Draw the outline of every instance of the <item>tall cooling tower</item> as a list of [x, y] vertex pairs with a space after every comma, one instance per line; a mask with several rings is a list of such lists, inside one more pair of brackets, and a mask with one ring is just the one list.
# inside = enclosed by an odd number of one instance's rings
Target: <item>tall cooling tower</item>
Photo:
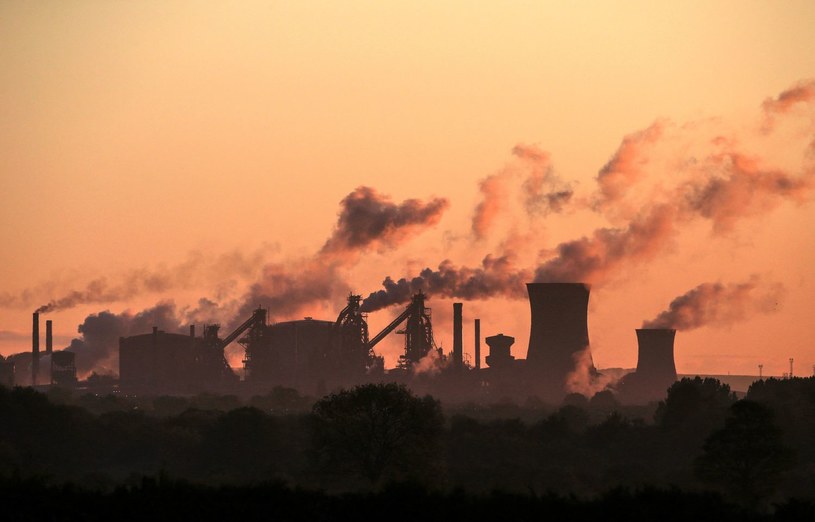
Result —
[[646, 382], [661, 386], [665, 384], [666, 388], [677, 379], [674, 357], [674, 344], [676, 329], [636, 329], [638, 344], [638, 360], [636, 372], [640, 379]]
[[537, 378], [545, 380], [548, 387], [561, 388], [568, 375], [574, 371], [577, 354], [589, 348], [589, 341], [587, 323], [587, 313], [590, 288], [586, 283], [527, 283], [531, 312], [531, 327], [527, 360], [527, 365]]

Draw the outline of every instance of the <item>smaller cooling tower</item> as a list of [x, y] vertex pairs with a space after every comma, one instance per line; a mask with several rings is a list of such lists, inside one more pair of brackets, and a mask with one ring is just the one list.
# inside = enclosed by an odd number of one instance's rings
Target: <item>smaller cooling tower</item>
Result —
[[664, 399], [668, 388], [676, 381], [677, 377], [674, 359], [674, 342], [676, 330], [672, 329], [637, 329], [638, 349], [638, 362], [636, 372], [624, 376], [618, 388], [620, 399], [626, 403], [644, 403]]
[[674, 342], [676, 330], [672, 329], [636, 329], [638, 344], [638, 362], [636, 372], [644, 379], [671, 383], [675, 381], [677, 376], [674, 358]]

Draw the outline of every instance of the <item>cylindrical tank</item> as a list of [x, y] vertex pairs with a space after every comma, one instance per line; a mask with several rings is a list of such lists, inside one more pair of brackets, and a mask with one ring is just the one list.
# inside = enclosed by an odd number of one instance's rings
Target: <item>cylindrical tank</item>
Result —
[[590, 287], [583, 283], [527, 283], [531, 312], [531, 325], [527, 361], [527, 365], [537, 378], [544, 379], [552, 386], [562, 386], [569, 374], [574, 371], [577, 355], [589, 348], [589, 341], [587, 323], [587, 312]]

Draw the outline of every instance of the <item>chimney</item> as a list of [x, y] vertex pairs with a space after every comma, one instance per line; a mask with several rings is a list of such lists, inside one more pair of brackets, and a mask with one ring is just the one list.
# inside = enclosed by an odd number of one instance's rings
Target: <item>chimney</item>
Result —
[[589, 342], [587, 324], [587, 314], [590, 286], [582, 283], [527, 283], [531, 313], [531, 326], [526, 365], [539, 383], [553, 392], [561, 392], [569, 374], [575, 370], [575, 356], [589, 348]]
[[39, 313], [35, 312], [33, 314], [32, 339], [32, 386], [36, 386], [39, 370]]
[[481, 358], [480, 351], [480, 319], [475, 319], [474, 323], [475, 351], [475, 367], [477, 370], [481, 368], [480, 362]]
[[189, 329], [190, 333], [190, 337], [194, 338], [195, 336], [195, 325], [193, 324], [191, 324]]
[[463, 365], [462, 363], [463, 359], [462, 328], [462, 303], [453, 303], [453, 308], [454, 316], [453, 320], [454, 324], [453, 347], [453, 367], [456, 369], [461, 369]]
[[46, 320], [46, 354], [50, 356], [53, 352], [53, 347], [52, 324], [52, 320]]

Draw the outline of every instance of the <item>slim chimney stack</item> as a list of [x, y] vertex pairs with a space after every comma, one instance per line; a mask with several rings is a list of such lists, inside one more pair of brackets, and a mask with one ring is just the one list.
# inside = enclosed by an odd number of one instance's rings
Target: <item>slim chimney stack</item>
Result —
[[463, 365], [462, 360], [463, 362], [462, 323], [462, 311], [463, 303], [453, 303], [454, 319], [453, 355], [453, 365], [455, 369], [461, 369]]
[[480, 319], [475, 319], [474, 323], [474, 327], [475, 345], [475, 367], [477, 370], [481, 368], [480, 362], [481, 358], [480, 351]]
[[36, 386], [39, 370], [39, 313], [34, 311], [33, 315], [32, 336], [32, 386]]
[[53, 352], [53, 347], [52, 324], [52, 320], [46, 320], [46, 354], [50, 356]]

